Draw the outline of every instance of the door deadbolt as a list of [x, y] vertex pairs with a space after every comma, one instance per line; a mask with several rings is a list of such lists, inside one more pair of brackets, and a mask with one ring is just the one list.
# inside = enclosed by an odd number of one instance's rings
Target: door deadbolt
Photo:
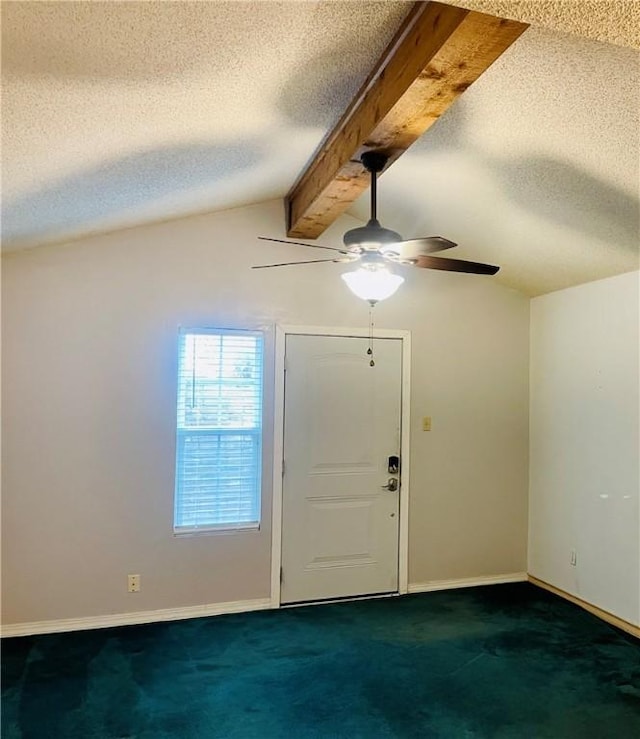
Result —
[[393, 492], [397, 490], [398, 488], [398, 479], [396, 478], [389, 478], [388, 484], [381, 486], [382, 488]]

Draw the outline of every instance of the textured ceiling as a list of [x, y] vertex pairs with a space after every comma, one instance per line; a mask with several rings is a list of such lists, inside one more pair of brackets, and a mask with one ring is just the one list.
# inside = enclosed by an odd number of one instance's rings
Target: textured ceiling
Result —
[[[5, 250], [33, 246], [102, 231], [283, 196], [361, 82], [408, 9], [408, 2], [345, 2], [164, 2], [2, 3], [3, 147], [3, 240]], [[461, 0], [458, 4], [537, 23], [382, 177], [380, 189], [382, 223], [409, 237], [440, 232], [462, 244], [453, 255], [501, 264], [498, 280], [532, 295], [638, 268], [640, 54], [629, 47], [639, 26], [627, 29], [637, 4]], [[590, 5], [611, 5], [604, 23]], [[366, 205], [361, 200], [350, 212], [366, 218]]]
[[640, 48], [640, 0], [441, 0], [445, 3], [523, 22], [600, 41], [636, 48]]
[[408, 6], [400, 3], [266, 2], [215, 2], [2, 2], [3, 148], [4, 239], [10, 247], [36, 244], [78, 234], [195, 212], [224, 208], [282, 196], [360, 84], [404, 16]]

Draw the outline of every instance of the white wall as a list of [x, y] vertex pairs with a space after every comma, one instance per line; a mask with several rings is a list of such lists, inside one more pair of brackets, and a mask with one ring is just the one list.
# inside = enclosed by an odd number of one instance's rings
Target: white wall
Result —
[[[271, 326], [275, 323], [366, 327], [368, 306], [348, 293], [338, 276], [344, 267], [332, 264], [252, 272], [250, 265], [325, 254], [256, 241], [258, 235], [282, 236], [282, 203], [271, 203], [140, 228], [10, 255], [3, 260], [3, 604], [5, 624], [89, 616], [269, 597], [271, 491], [266, 477], [261, 531], [175, 539], [172, 534], [177, 326]], [[406, 268], [407, 281], [398, 294], [375, 309], [377, 326], [412, 330], [413, 355], [410, 582], [501, 574], [525, 570], [528, 467], [528, 299], [485, 278]], [[330, 244], [356, 222], [345, 216], [321, 241]], [[142, 591], [134, 595], [126, 594], [126, 573], [141, 573]], [[433, 417], [433, 431], [420, 432], [422, 415]]]
[[[640, 621], [640, 568], [639, 307], [639, 273], [634, 272], [542, 296], [531, 300], [531, 355], [529, 573], [637, 625]], [[570, 550], [577, 551], [577, 566], [570, 565]]]

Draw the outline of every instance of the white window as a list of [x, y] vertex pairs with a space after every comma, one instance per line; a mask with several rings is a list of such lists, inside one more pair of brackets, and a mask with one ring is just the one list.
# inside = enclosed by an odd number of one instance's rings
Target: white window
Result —
[[185, 329], [180, 332], [178, 377], [176, 477], [174, 529], [176, 533], [208, 530], [258, 527], [260, 518], [261, 452], [262, 441], [263, 337], [259, 332], [219, 329]]

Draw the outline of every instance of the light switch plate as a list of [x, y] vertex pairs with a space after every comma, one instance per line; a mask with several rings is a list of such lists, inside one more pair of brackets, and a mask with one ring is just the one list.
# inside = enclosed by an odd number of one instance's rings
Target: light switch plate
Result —
[[424, 416], [422, 420], [422, 430], [425, 431], [430, 431], [431, 429], [431, 417], [429, 416]]

